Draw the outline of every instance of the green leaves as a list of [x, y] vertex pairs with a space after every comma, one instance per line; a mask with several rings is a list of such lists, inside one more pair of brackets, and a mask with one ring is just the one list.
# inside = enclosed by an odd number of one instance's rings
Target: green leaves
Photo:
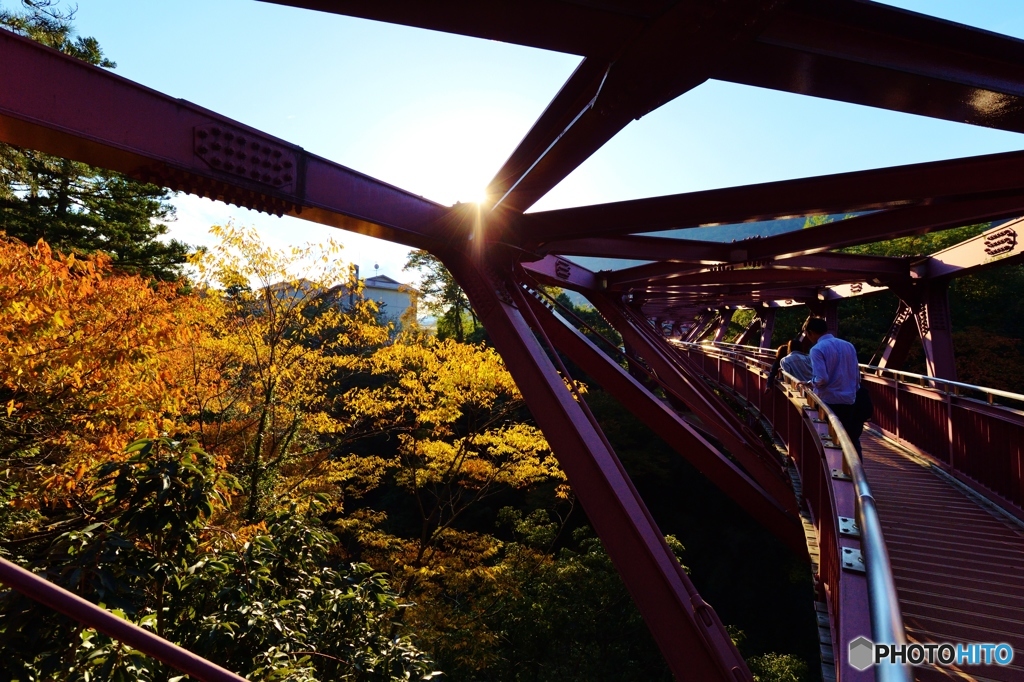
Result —
[[[60, 536], [41, 561], [51, 579], [186, 648], [253, 679], [366, 681], [423, 680], [435, 676], [433, 663], [406, 639], [393, 635], [402, 607], [384, 575], [363, 564], [339, 564], [331, 557], [337, 540], [314, 518], [291, 508], [269, 516], [264, 531], [244, 541], [231, 534], [214, 534], [213, 517], [223, 509], [224, 495], [237, 485], [231, 477], [217, 471], [212, 458], [193, 444], [160, 437], [131, 443], [126, 461], [109, 463], [91, 471], [101, 492], [96, 496], [100, 520]], [[11, 591], [0, 595], [0, 648], [11, 654], [0, 660], [0, 676], [7, 679], [164, 680], [170, 672], [161, 664], [62, 617]]]

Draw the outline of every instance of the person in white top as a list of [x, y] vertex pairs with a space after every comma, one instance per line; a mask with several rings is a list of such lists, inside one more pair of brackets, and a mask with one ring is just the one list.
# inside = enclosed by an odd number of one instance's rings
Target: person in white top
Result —
[[785, 372], [801, 382], [808, 382], [812, 377], [812, 368], [809, 356], [810, 342], [802, 332], [799, 336], [778, 347], [776, 354], [776, 359], [772, 365], [765, 385], [764, 394], [769, 393], [774, 386], [780, 370]]
[[789, 352], [780, 362], [781, 369], [799, 381], [809, 381], [813, 376], [813, 370], [809, 353], [811, 344], [805, 333], [789, 342]]
[[860, 381], [860, 376], [856, 350], [852, 344], [829, 334], [826, 321], [821, 318], [810, 318], [804, 325], [805, 334], [813, 345], [810, 350], [812, 377], [808, 383], [836, 415], [856, 447], [858, 454], [862, 457], [860, 439], [864, 422], [859, 417], [855, 404]]

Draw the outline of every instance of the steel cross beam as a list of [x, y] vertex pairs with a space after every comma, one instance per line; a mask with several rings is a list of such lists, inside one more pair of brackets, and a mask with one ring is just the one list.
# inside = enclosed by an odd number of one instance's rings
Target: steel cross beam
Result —
[[[880, 277], [884, 279], [906, 279], [912, 276], [908, 259], [843, 253], [823, 252], [807, 256], [767, 259], [759, 262], [701, 267], [688, 266], [667, 258], [657, 258], [652, 255], [651, 260], [670, 261], [653, 263], [600, 274], [607, 280], [609, 288], [618, 289], [655, 282], [662, 284], [688, 283], [688, 279], [717, 273], [727, 277], [729, 272], [746, 272], [763, 271], [771, 269], [783, 271], [803, 270], [817, 272], [821, 282], [826, 283], [831, 279], [844, 282], [850, 276], [863, 279]], [[737, 250], [733, 244], [712, 245], [705, 242], [708, 247], [717, 248], [720, 256], [727, 256], [726, 249]], [[832, 277], [833, 272], [843, 272], [843, 276]], [[665, 242], [674, 241], [669, 239], [647, 238]], [[720, 263], [728, 263], [728, 259], [723, 259]]]
[[527, 209], [628, 124], [700, 84], [739, 45], [753, 38], [782, 3], [778, 0], [682, 0], [668, 7], [621, 43], [610, 58], [587, 57], [486, 189], [492, 202], [503, 209], [519, 213]]
[[[701, 599], [679, 564], [615, 454], [582, 402], [572, 393], [531, 329], [529, 304], [513, 276], [511, 263], [479, 262], [463, 254], [451, 251], [440, 254], [444, 263], [460, 283], [515, 380], [585, 510], [677, 679], [729, 681], [751, 679], [750, 673], [713, 609]], [[543, 337], [543, 327], [531, 320]]]
[[763, 322], [760, 316], [755, 315], [737, 338], [735, 342], [738, 345], [744, 345], [749, 343], [749, 342], [755, 335], [760, 337], [760, 332], [763, 326]]
[[976, 272], [983, 268], [1020, 262], [1024, 257], [1024, 239], [1019, 238], [1024, 225], [1024, 217], [999, 225], [960, 243], [930, 255], [924, 262], [915, 264], [914, 270], [919, 270], [922, 277], [933, 279], [943, 277], [955, 277]]
[[[286, 214], [421, 248], [444, 244], [450, 235], [449, 209], [307, 152], [301, 148], [190, 103], [167, 96], [5, 30], [0, 32], [0, 141], [70, 158], [179, 190], [279, 215]], [[74, 102], [74, 106], [59, 106], [58, 102]]]
[[716, 343], [724, 341], [730, 325], [734, 311], [732, 308], [724, 308], [718, 310], [718, 328], [715, 334], [714, 340]]
[[793, 0], [755, 41], [744, 46], [737, 57], [713, 75], [722, 80], [1024, 133], [1024, 41], [872, 2]]
[[[709, 72], [712, 78], [1020, 132], [1024, 131], [1022, 96], [1024, 92], [1024, 42], [1010, 37], [879, 4], [852, 0], [791, 0], [755, 33], [755, 38], [737, 45], [730, 60], [722, 60]], [[597, 72], [628, 55], [640, 38], [650, 40], [651, 27], [671, 11], [672, 3], [663, 1], [583, 3], [554, 0], [491, 0], [485, 4], [471, 0], [437, 0], [428, 4], [395, 0], [269, 0], [282, 4], [478, 37], [585, 56]], [[523, 159], [506, 167], [521, 169], [542, 152], [581, 110], [568, 96], [559, 106], [552, 105], [530, 133], [534, 139], [522, 143]], [[593, 78], [580, 78], [579, 83], [593, 88]], [[497, 180], [516, 175], [499, 173]], [[581, 90], [576, 83], [568, 90]]]
[[752, 477], [784, 508], [796, 512], [794, 494], [780, 464], [763, 447], [757, 437], [741, 422], [728, 405], [702, 383], [667, 345], [666, 341], [643, 320], [638, 320], [623, 306], [605, 295], [594, 292], [583, 293], [620, 334], [625, 342], [630, 343], [661, 380], [680, 396], [690, 410], [699, 416], [707, 428], [728, 450]]
[[[774, 182], [532, 213], [518, 217], [511, 227], [524, 242], [540, 245], [553, 241], [623, 235], [634, 232], [648, 232], [713, 224], [733, 224], [795, 216], [898, 209], [902, 211], [943, 201], [997, 200], [1001, 197], [1024, 193], [1024, 152], [1005, 153]], [[988, 220], [991, 207], [977, 202], [974, 215], [968, 210], [964, 220]], [[740, 262], [756, 257], [740, 253], [749, 243], [725, 245], [738, 252], [725, 260]], [[788, 246], [777, 250], [759, 250], [759, 257], [808, 251]], [[855, 225], [852, 219], [797, 232], [820, 234], [823, 228], [835, 229], [848, 223]], [[864, 241], [871, 241], [893, 233], [882, 229]], [[784, 234], [756, 241], [767, 243], [788, 236]], [[819, 243], [822, 250], [832, 243], [827, 238]]]
[[796, 516], [782, 508], [761, 486], [725, 457], [689, 424], [568, 322], [561, 321], [545, 306], [534, 298], [527, 297], [533, 316], [557, 348], [619, 400], [623, 405], [735, 502], [799, 556], [806, 555], [806, 541]]
[[[881, 354], [875, 353], [879, 358], [876, 364], [880, 367], [897, 370], [901, 369], [908, 355], [915, 336], [915, 326], [908, 323], [913, 314], [911, 307], [901, 300], [894, 320], [885, 338], [880, 346]], [[875, 364], [873, 357], [871, 364]]]

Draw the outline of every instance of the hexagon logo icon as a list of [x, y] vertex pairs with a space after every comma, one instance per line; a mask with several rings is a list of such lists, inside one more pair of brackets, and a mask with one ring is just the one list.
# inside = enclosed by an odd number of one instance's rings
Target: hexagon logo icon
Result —
[[861, 636], [849, 642], [849, 662], [852, 667], [859, 671], [863, 671], [870, 667], [874, 662], [874, 646], [872, 641], [863, 636]]

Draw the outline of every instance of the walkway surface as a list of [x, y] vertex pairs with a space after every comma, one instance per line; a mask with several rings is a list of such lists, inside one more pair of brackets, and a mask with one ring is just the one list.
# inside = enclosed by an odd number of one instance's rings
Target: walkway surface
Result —
[[963, 668], [915, 667], [915, 679], [921, 682], [961, 680], [1024, 682], [1024, 530], [981, 504], [920, 461], [878, 437], [865, 433], [862, 439], [867, 477], [877, 504], [892, 565], [908, 639], [917, 642], [1008, 642], [1017, 652], [1011, 666], [972, 666]]

